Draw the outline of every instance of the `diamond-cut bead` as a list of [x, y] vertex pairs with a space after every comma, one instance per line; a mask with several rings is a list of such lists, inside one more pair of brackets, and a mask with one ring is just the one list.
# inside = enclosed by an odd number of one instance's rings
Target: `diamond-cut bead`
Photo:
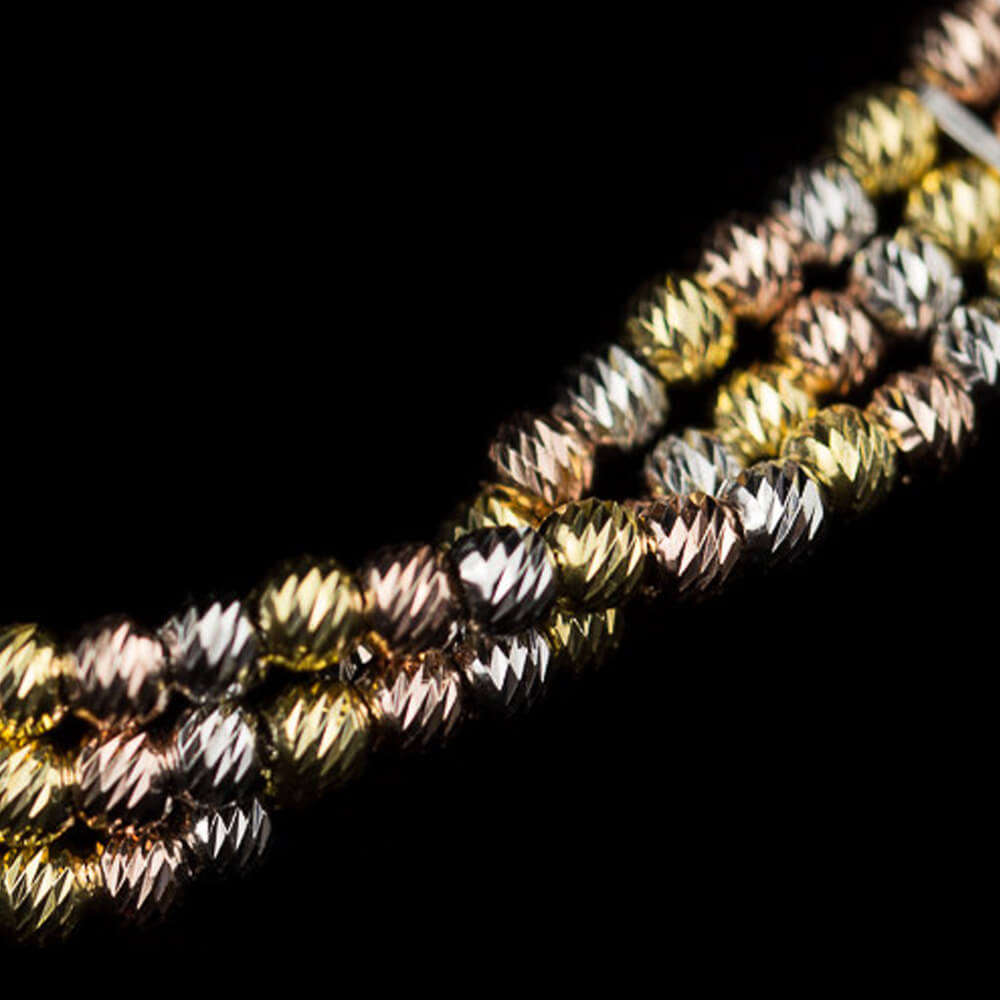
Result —
[[71, 658], [59, 654], [54, 644], [33, 624], [9, 626], [0, 630], [0, 739], [11, 742], [35, 738], [54, 728], [63, 716], [65, 709], [62, 693], [64, 680], [72, 668]]
[[219, 804], [240, 799], [255, 786], [260, 774], [256, 734], [252, 715], [233, 704], [192, 710], [182, 718], [172, 742], [174, 779], [179, 791], [191, 801], [204, 804]]
[[200, 811], [191, 820], [187, 842], [203, 868], [217, 877], [242, 874], [257, 865], [268, 849], [272, 834], [272, 824], [269, 814], [255, 797], [246, 804], [236, 802]]
[[620, 643], [624, 616], [619, 608], [609, 608], [602, 611], [577, 613], [558, 610], [551, 617], [545, 630], [551, 648], [553, 667], [566, 667], [578, 673], [594, 666], [600, 665]]
[[140, 923], [161, 918], [168, 912], [181, 892], [191, 880], [193, 873], [191, 852], [182, 838], [171, 836], [162, 838], [138, 837], [126, 834], [111, 837], [100, 857], [99, 865], [105, 891], [115, 909], [123, 916]]
[[17, 747], [0, 741], [0, 843], [9, 846], [31, 846], [50, 842], [71, 826], [73, 820], [72, 781], [70, 771], [61, 757], [51, 747], [41, 742], [29, 742]]
[[485, 485], [471, 501], [462, 505], [443, 527], [438, 539], [445, 544], [451, 544], [469, 532], [492, 527], [537, 528], [551, 509], [540, 498], [515, 487], [497, 483]]
[[1000, 371], [1000, 300], [989, 298], [981, 298], [955, 309], [949, 318], [936, 326], [932, 339], [932, 354], [935, 364], [949, 371], [969, 392], [997, 388]]
[[661, 440], [646, 458], [643, 471], [646, 486], [651, 496], [656, 497], [672, 494], [685, 496], [696, 491], [718, 496], [739, 474], [743, 466], [718, 435], [709, 432], [688, 428], [679, 435], [668, 435]]
[[475, 700], [484, 707], [514, 712], [531, 705], [544, 690], [550, 675], [551, 648], [541, 631], [532, 629], [518, 635], [493, 637], [482, 635], [472, 638], [459, 653], [459, 662]]

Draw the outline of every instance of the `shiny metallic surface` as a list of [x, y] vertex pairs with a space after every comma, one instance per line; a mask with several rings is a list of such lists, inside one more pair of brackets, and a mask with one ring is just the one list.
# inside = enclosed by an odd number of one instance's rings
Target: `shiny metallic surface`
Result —
[[941, 133], [955, 142], [964, 153], [971, 155], [995, 168], [1000, 170], [1000, 138], [976, 115], [943, 91], [930, 85], [920, 87], [919, 96], [921, 102], [934, 118]]
[[278, 568], [262, 586], [256, 604], [258, 631], [263, 648], [262, 661], [296, 671], [317, 671], [337, 663], [348, 651], [363, 627], [363, 594], [356, 579], [335, 560], [302, 557]]
[[0, 845], [21, 847], [49, 843], [70, 827], [74, 819], [71, 773], [62, 756], [43, 742], [30, 742], [16, 747], [0, 741]]
[[697, 270], [698, 277], [723, 297], [735, 316], [765, 324], [786, 307], [803, 288], [800, 262], [794, 247], [796, 234], [777, 218], [771, 216], [760, 218], [736, 215], [721, 222], [707, 236]]
[[475, 622], [488, 632], [517, 632], [544, 619], [548, 615], [556, 596], [555, 563], [544, 540], [534, 531], [506, 527], [484, 529], [467, 534], [453, 545], [450, 553], [465, 604]]
[[673, 494], [684, 496], [696, 492], [718, 495], [738, 476], [743, 466], [718, 435], [688, 427], [682, 433], [668, 435], [659, 441], [654, 449], [648, 454], [643, 467], [643, 474], [646, 487], [651, 496], [658, 497]]
[[948, 371], [968, 392], [988, 392], [1000, 384], [1000, 303], [996, 298], [981, 298], [956, 308], [949, 318], [935, 326], [931, 342], [933, 360], [936, 365]]
[[985, 274], [986, 278], [987, 288], [989, 295], [994, 298], [1000, 298], [1000, 242], [994, 248], [986, 262]]
[[775, 323], [775, 354], [778, 361], [799, 372], [806, 388], [815, 395], [831, 394], [844, 396], [864, 385], [878, 368], [885, 351], [884, 339], [861, 308], [846, 294], [816, 289], [807, 297], [799, 298]]
[[893, 237], [878, 236], [854, 257], [850, 279], [850, 292], [857, 302], [888, 331], [898, 336], [922, 338], [934, 322], [946, 318], [961, 298], [963, 283], [951, 258], [942, 248], [927, 238], [902, 229]]
[[617, 608], [609, 608], [602, 611], [577, 613], [556, 610], [545, 627], [545, 634], [552, 652], [552, 668], [566, 668], [579, 674], [589, 669], [598, 667], [620, 644], [624, 619], [623, 612]]
[[575, 427], [555, 416], [545, 417], [519, 413], [501, 427], [489, 448], [489, 457], [498, 479], [533, 494], [550, 506], [579, 498], [590, 488], [594, 470], [593, 448]]
[[540, 530], [555, 556], [558, 572], [559, 606], [571, 610], [597, 610], [625, 603], [639, 585], [645, 569], [646, 548], [642, 533], [631, 509], [617, 502], [588, 499], [564, 505], [547, 518]]
[[427, 544], [407, 544], [385, 548], [376, 553], [358, 572], [365, 594], [367, 623], [393, 650], [413, 652], [447, 643], [454, 635], [463, 612], [452, 578], [446, 554], [441, 550]]
[[802, 423], [786, 439], [782, 447], [781, 456], [803, 464], [827, 490], [827, 499], [832, 510], [848, 513], [860, 513], [874, 506], [888, 494], [896, 480], [897, 468], [897, 449], [887, 431], [876, 421], [855, 407], [845, 404], [836, 404], [819, 411], [813, 418]]
[[111, 837], [100, 856], [99, 865], [105, 893], [114, 907], [123, 917], [140, 923], [163, 918], [194, 875], [190, 850], [182, 838], [170, 835], [160, 838], [126, 835]]
[[257, 865], [266, 854], [272, 838], [272, 821], [267, 811], [258, 799], [253, 798], [245, 804], [234, 802], [197, 812], [191, 820], [186, 841], [199, 862], [199, 867], [218, 877], [243, 874]]
[[177, 792], [192, 802], [216, 805], [242, 798], [255, 787], [260, 777], [260, 768], [254, 719], [247, 711], [234, 705], [207, 706], [189, 711], [180, 721], [171, 745], [171, 759]]
[[543, 631], [532, 629], [518, 635], [490, 637], [481, 634], [469, 640], [459, 653], [459, 663], [475, 702], [487, 709], [508, 712], [519, 711], [532, 705], [546, 688], [550, 675], [551, 649]]
[[461, 506], [443, 527], [438, 537], [443, 544], [451, 544], [469, 532], [492, 527], [537, 528], [551, 508], [536, 496], [514, 487], [498, 483], [485, 484], [480, 492], [469, 502]]
[[936, 121], [912, 90], [892, 85], [878, 85], [852, 96], [836, 110], [834, 125], [835, 152], [851, 170], [870, 195], [890, 194], [916, 183], [936, 159], [938, 146]]
[[39, 736], [53, 729], [64, 715], [63, 683], [71, 668], [71, 659], [60, 654], [54, 644], [35, 624], [10, 625], [0, 630], [0, 740], [18, 742]]

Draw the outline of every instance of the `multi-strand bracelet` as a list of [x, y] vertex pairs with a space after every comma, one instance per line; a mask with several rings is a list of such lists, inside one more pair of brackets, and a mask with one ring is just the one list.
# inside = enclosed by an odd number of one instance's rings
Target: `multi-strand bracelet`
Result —
[[[695, 274], [670, 274], [646, 286], [630, 305], [621, 342], [584, 356], [547, 413], [517, 415], [500, 429], [489, 450], [493, 480], [446, 524], [437, 542], [382, 549], [354, 574], [329, 559], [305, 558], [280, 568], [247, 600], [212, 600], [190, 606], [153, 633], [124, 618], [102, 621], [65, 647], [31, 624], [0, 629], [0, 923], [19, 937], [38, 940], [68, 932], [89, 906], [104, 903], [137, 920], [162, 914], [196, 873], [237, 873], [259, 860], [270, 839], [272, 809], [307, 802], [355, 777], [372, 751], [423, 749], [443, 744], [461, 723], [482, 713], [513, 713], [533, 703], [556, 674], [600, 662], [619, 640], [623, 607], [636, 595], [703, 596], [717, 591], [737, 569], [797, 557], [809, 549], [829, 520], [861, 514], [885, 498], [900, 475], [957, 460], [974, 434], [977, 400], [997, 392], [1000, 349], [1000, 143], [961, 104], [987, 108], [1000, 97], [1000, 0], [970, 0], [925, 28], [902, 85], [877, 86], [845, 102], [836, 116], [833, 154], [793, 172], [768, 215], [727, 219], [710, 232]], [[644, 459], [645, 497], [624, 503], [587, 497], [602, 450], [650, 446], [668, 422], [668, 387], [705, 381], [725, 369], [735, 345], [737, 320], [774, 327], [774, 360], [731, 373], [716, 391], [712, 426], [661, 436]], [[868, 392], [893, 339], [930, 342], [926, 366], [887, 377], [863, 406], [848, 402]], [[878, 235], [878, 199], [907, 191], [902, 229]], [[978, 156], [937, 165], [939, 125]], [[968, 268], [982, 268], [988, 294], [963, 301]], [[818, 265], [828, 284], [805, 294], [803, 272]]]

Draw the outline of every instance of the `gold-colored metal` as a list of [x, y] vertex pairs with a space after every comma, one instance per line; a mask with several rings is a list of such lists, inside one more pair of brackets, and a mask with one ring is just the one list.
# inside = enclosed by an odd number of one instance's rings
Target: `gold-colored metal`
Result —
[[719, 435], [728, 447], [747, 464], [760, 459], [777, 455], [784, 437], [797, 423], [813, 414], [816, 408], [812, 395], [807, 391], [801, 374], [788, 366], [769, 364], [753, 364], [748, 369], [737, 372], [718, 389], [714, 410], [714, 422]]
[[785, 440], [781, 450], [782, 456], [801, 462], [827, 489], [831, 506], [836, 510], [859, 513], [870, 508], [887, 495], [896, 479], [897, 467], [897, 449], [887, 431], [876, 421], [855, 407], [845, 404], [836, 404], [819, 411], [816, 415], [800, 424]]
[[987, 288], [990, 295], [996, 298], [1000, 298], [1000, 243], [998, 243], [991, 252], [986, 264], [986, 276]]
[[40, 736], [56, 726], [66, 711], [62, 685], [70, 668], [69, 657], [60, 654], [52, 641], [33, 624], [10, 625], [0, 631], [0, 739], [10, 742], [19, 742]]
[[280, 567], [264, 584], [257, 599], [257, 622], [263, 649], [262, 662], [276, 664], [295, 671], [316, 671], [332, 665], [348, 652], [354, 639], [361, 633], [363, 624], [363, 593], [355, 578], [335, 560], [327, 559], [319, 560], [305, 557]]
[[728, 361], [735, 343], [735, 325], [733, 317], [722, 298], [698, 279], [678, 274], [669, 274], [643, 287], [630, 305], [625, 325], [624, 340], [633, 351], [668, 383], [698, 382], [712, 376]]
[[16, 747], [0, 741], [0, 844], [19, 847], [50, 843], [73, 824], [73, 807], [71, 772], [65, 761], [54, 749], [42, 742], [30, 742]]
[[500, 483], [485, 484], [472, 500], [460, 507], [439, 533], [439, 541], [449, 545], [466, 534], [479, 529], [496, 527], [537, 528], [551, 508], [536, 496], [518, 488]]
[[625, 603], [639, 584], [644, 571], [646, 551], [645, 541], [633, 512], [620, 503], [591, 499], [566, 504], [552, 513], [540, 529], [555, 557], [558, 569], [560, 607], [576, 610], [597, 610]]
[[545, 629], [551, 650], [553, 667], [570, 669], [579, 673], [593, 666], [599, 666], [620, 643], [624, 617], [620, 608], [608, 608], [602, 611], [574, 613], [559, 609], [552, 615]]
[[892, 85], [880, 85], [854, 95], [839, 107], [835, 115], [834, 138], [837, 153], [852, 171], [869, 194], [877, 195], [895, 192], [917, 182], [932, 165], [937, 155], [937, 127], [933, 117], [912, 90]]

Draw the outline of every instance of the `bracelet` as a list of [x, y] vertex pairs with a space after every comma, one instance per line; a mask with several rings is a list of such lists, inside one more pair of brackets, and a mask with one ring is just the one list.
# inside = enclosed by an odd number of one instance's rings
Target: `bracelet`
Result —
[[[57, 643], [34, 623], [0, 627], [0, 927], [22, 940], [42, 941], [67, 934], [91, 908], [104, 905], [137, 922], [162, 917], [196, 876], [241, 874], [262, 859], [272, 836], [272, 811], [304, 804], [355, 778], [373, 753], [428, 750], [445, 745], [460, 726], [480, 716], [516, 713], [533, 705], [559, 674], [580, 674], [603, 661], [619, 642], [629, 601], [708, 599], [737, 575], [803, 557], [835, 519], [859, 516], [881, 502], [901, 479], [953, 466], [974, 439], [978, 405], [996, 396], [1000, 363], [1000, 139], [963, 106], [985, 108], [1000, 98], [1000, 0], [967, 0], [925, 28], [899, 84], [876, 86], [847, 100], [836, 113], [831, 154], [791, 172], [766, 215], [729, 217], [709, 231], [693, 274], [667, 274], [647, 284], [630, 303], [620, 340], [582, 357], [545, 413], [518, 413], [499, 429], [488, 451], [494, 478], [448, 519], [436, 541], [381, 549], [354, 573], [330, 559], [305, 557], [277, 568], [250, 596], [194, 602], [153, 632], [121, 616], [97, 622], [69, 644]], [[619, 502], [590, 496], [597, 464], [608, 452], [645, 450], [642, 496]], [[667, 430], [671, 387], [706, 383], [720, 375], [709, 427]], [[773, 360], [726, 372], [743, 324], [773, 329]], [[930, 345], [924, 366], [891, 374], [872, 390], [895, 342]], [[902, 227], [879, 234], [880, 199], [906, 193]], [[971, 155], [938, 164], [942, 132]]]

